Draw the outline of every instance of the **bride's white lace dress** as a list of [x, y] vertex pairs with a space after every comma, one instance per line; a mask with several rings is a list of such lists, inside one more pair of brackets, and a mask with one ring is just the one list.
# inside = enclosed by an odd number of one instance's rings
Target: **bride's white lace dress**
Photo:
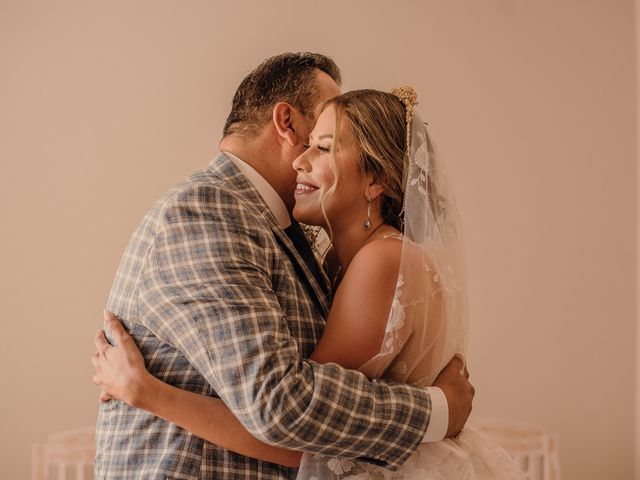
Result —
[[[403, 250], [403, 262], [384, 338], [380, 352], [359, 369], [369, 377], [424, 386], [432, 385], [439, 372], [457, 352], [463, 352], [466, 341], [466, 327], [461, 321], [464, 313], [456, 310], [462, 308], [453, 277], [445, 278], [449, 271], [438, 270], [420, 247], [411, 248], [405, 238]], [[457, 438], [421, 444], [400, 470], [395, 472], [363, 462], [305, 454], [297, 479], [314, 480], [363, 480], [376, 479], [430, 480], [523, 479], [524, 475], [507, 452], [488, 436], [472, 426], [467, 426]]]
[[[458, 353], [466, 353], [468, 323], [462, 229], [453, 192], [448, 183], [444, 167], [420, 117], [415, 111], [411, 125], [404, 195], [403, 235], [392, 236], [388, 241], [402, 241], [402, 252], [398, 280], [384, 338], [379, 353], [358, 369], [369, 377], [422, 386], [430, 386], [444, 366]], [[298, 475], [300, 480], [367, 480], [371, 479], [436, 480], [485, 480], [524, 479], [523, 474], [509, 455], [491, 438], [468, 425], [457, 438], [422, 444], [397, 472], [393, 472], [372, 464], [305, 454]]]

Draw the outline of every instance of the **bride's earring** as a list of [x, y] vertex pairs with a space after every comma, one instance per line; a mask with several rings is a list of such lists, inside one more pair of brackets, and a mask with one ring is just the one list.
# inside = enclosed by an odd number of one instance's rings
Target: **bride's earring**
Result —
[[370, 229], [371, 227], [371, 220], [370, 216], [371, 210], [371, 205], [372, 201], [370, 197], [366, 196], [366, 200], [368, 204], [367, 213], [367, 218], [363, 225], [365, 229]]

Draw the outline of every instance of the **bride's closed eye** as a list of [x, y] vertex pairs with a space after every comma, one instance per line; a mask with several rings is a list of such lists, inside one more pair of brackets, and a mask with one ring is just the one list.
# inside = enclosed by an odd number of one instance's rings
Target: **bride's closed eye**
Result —
[[[325, 153], [330, 153], [331, 149], [331, 147], [330, 146], [318, 145], [316, 147], [320, 152]], [[302, 147], [306, 150], [312, 147], [312, 145], [308, 143], [304, 143]]]

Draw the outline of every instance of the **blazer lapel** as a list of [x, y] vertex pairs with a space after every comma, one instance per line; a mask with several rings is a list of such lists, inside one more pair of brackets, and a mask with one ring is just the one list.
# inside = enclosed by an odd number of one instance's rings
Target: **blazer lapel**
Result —
[[309, 269], [306, 263], [289, 237], [277, 224], [272, 224], [272, 230], [279, 242], [293, 260], [299, 277], [306, 282], [311, 292], [315, 297], [324, 314], [327, 319], [330, 308], [330, 293], [329, 281], [321, 267], [320, 270], [322, 277], [322, 285]]
[[320, 307], [326, 319], [330, 309], [330, 282], [322, 270], [323, 279], [321, 284], [312, 273], [290, 238], [282, 229], [271, 211], [255, 188], [238, 169], [232, 161], [222, 154], [221, 154], [209, 164], [208, 170], [229, 185], [241, 196], [246, 207], [255, 211], [264, 217], [270, 228], [281, 246], [286, 252], [294, 264], [300, 280], [306, 283], [308, 289]]

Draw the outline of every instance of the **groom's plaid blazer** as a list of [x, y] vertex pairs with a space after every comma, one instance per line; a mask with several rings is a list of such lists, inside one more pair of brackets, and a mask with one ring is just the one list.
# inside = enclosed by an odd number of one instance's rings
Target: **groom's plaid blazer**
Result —
[[[329, 306], [325, 293], [267, 207], [262, 198], [231, 161], [221, 154], [207, 168], [195, 173], [160, 199], [145, 217], [130, 240], [115, 279], [107, 306], [122, 319], [144, 354], [147, 368], [156, 376], [180, 388], [221, 398], [247, 428], [261, 440], [289, 448], [350, 458], [360, 458], [396, 469], [419, 444], [428, 424], [431, 404], [427, 393], [417, 387], [370, 382], [358, 372], [344, 370], [334, 364], [321, 365], [307, 360], [322, 332]], [[213, 445], [170, 423], [116, 400], [100, 405], [97, 427], [96, 479], [168, 478], [175, 479], [295, 479], [296, 470], [242, 456]]]

